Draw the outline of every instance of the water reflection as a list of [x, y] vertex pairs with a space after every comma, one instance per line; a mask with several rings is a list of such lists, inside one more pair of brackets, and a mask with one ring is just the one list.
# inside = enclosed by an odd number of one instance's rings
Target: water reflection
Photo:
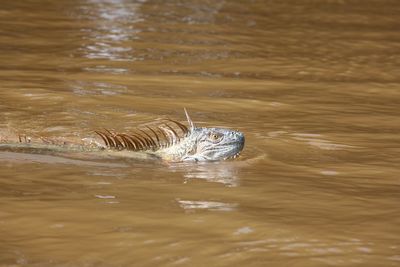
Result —
[[226, 1], [202, 1], [197, 3], [184, 3], [183, 4], [188, 11], [188, 14], [181, 19], [188, 24], [205, 24], [214, 23], [217, 15], [224, 5]]
[[266, 238], [268, 239], [241, 241], [237, 243], [240, 246], [249, 251], [267, 251], [294, 258], [308, 256], [314, 261], [329, 264], [335, 264], [338, 259], [333, 256], [352, 255], [351, 260], [354, 263], [361, 263], [365, 262], [373, 251], [374, 244], [357, 239], [347, 239], [338, 241], [334, 241], [319, 239], [308, 239], [288, 238]]
[[324, 137], [322, 135], [318, 134], [295, 133], [294, 133], [292, 134], [291, 134], [293, 139], [305, 142], [310, 145], [325, 150], [340, 150], [352, 148], [356, 148], [357, 147], [351, 145], [332, 143], [334, 142], [325, 139], [321, 139]]
[[234, 210], [237, 206], [237, 204], [235, 203], [227, 203], [211, 201], [199, 201], [183, 200], [177, 199], [178, 204], [179, 203], [180, 207], [187, 211], [194, 210], [200, 210], [221, 211], [230, 211]]
[[94, 197], [98, 199], [100, 199], [104, 201], [103, 203], [106, 204], [119, 204], [120, 202], [118, 201], [116, 196], [112, 195], [102, 195], [96, 194]]
[[32, 162], [50, 164], [63, 164], [79, 166], [93, 167], [116, 168], [122, 168], [127, 166], [120, 163], [99, 162], [84, 160], [68, 158], [54, 155], [49, 155], [31, 154], [26, 152], [22, 153], [5, 151], [0, 151], [0, 162], [10, 162], [20, 164], [26, 162], [30, 163]]
[[235, 187], [239, 185], [238, 173], [239, 165], [233, 161], [231, 162], [205, 163], [203, 164], [174, 164], [169, 166], [171, 171], [182, 171], [186, 182], [192, 179], [202, 179], [206, 180], [210, 182], [214, 182], [223, 184], [229, 187]]
[[139, 9], [142, 3], [140, 2], [133, 3], [120, 0], [107, 1], [95, 0], [89, 0], [87, 6], [82, 6], [80, 12], [87, 16], [81, 16], [82, 20], [90, 20], [91, 27], [80, 30], [85, 33], [83, 45], [81, 49], [84, 57], [91, 59], [104, 59], [114, 61], [130, 61], [141, 60], [142, 58], [135, 56], [134, 49], [127, 41], [140, 38], [136, 35], [141, 31], [133, 26], [136, 23], [142, 21]]
[[124, 73], [128, 72], [128, 70], [123, 68], [118, 68], [110, 67], [102, 65], [98, 65], [98, 66], [82, 68], [86, 71], [91, 72], [103, 73], [118, 74], [124, 74]]
[[125, 86], [108, 83], [100, 82], [93, 82], [78, 81], [71, 83], [71, 87], [73, 92], [78, 95], [91, 95], [95, 94], [110, 95], [116, 95], [125, 92], [128, 88]]

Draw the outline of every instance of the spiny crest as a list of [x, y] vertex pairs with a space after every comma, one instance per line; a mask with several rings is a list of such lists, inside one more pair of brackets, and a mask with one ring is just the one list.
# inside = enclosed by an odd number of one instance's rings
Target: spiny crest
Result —
[[[132, 133], [117, 133], [106, 129], [103, 131], [95, 131], [102, 139], [107, 147], [122, 150], [140, 151], [149, 150], [159, 150], [157, 149], [168, 147], [177, 143], [189, 134], [191, 130], [181, 123], [171, 119], [165, 119], [155, 126], [145, 126], [145, 129], [137, 129]], [[171, 125], [171, 124], [175, 125], [175, 129]]]
[[185, 107], [184, 110], [188, 123], [190, 127], [190, 131], [192, 131], [195, 127], [195, 126], [188, 113]]

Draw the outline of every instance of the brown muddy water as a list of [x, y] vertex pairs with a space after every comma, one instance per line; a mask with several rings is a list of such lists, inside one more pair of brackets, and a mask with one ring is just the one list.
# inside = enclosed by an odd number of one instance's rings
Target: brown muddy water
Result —
[[108, 128], [127, 131], [142, 123], [167, 116], [184, 122], [183, 107], [187, 108], [200, 126], [221, 126], [243, 131], [246, 136], [246, 145], [241, 157], [236, 161], [202, 164], [167, 164], [112, 158], [69, 157], [0, 151], [0, 266], [400, 266], [400, 2], [395, 0], [203, 1], [154, 1], [102, 0], [27, 1], [3, 1], [0, 8], [0, 124], [2, 130], [52, 137], [81, 138], [93, 135], [94, 130]]

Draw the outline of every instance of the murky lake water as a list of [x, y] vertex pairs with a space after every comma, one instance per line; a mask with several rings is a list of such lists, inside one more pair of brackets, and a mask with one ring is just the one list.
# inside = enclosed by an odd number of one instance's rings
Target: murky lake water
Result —
[[165, 164], [113, 158], [74, 158], [0, 151], [0, 266], [400, 266], [400, 19], [399, 1], [349, 0], [248, 1], [141, 1], [116, 0], [32, 1], [4, 1], [0, 8], [0, 129], [52, 137], [82, 138], [93, 135], [94, 130], [108, 128], [127, 131], [144, 122], [167, 116], [184, 122], [183, 106], [189, 110], [193, 119], [201, 126], [223, 126], [243, 131], [246, 136], [246, 145], [240, 160], [206, 164]]

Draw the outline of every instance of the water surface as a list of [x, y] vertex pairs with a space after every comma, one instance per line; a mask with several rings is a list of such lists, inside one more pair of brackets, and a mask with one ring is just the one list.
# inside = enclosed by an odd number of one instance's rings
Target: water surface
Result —
[[197, 125], [227, 127], [243, 131], [246, 136], [246, 147], [240, 159], [235, 161], [204, 164], [170, 164], [115, 158], [61, 156], [0, 151], [0, 266], [398, 266], [400, 262], [400, 170], [400, 20], [400, 3], [396, 1], [353, 0], [249, 1], [135, 1], [116, 0], [31, 1], [3, 2], [0, 11], [0, 126], [2, 130], [46, 137], [84, 138], [93, 136], [93, 130], [107, 128], [128, 132], [141, 123], [165, 117], [184, 121], [183, 107], [187, 108]]

